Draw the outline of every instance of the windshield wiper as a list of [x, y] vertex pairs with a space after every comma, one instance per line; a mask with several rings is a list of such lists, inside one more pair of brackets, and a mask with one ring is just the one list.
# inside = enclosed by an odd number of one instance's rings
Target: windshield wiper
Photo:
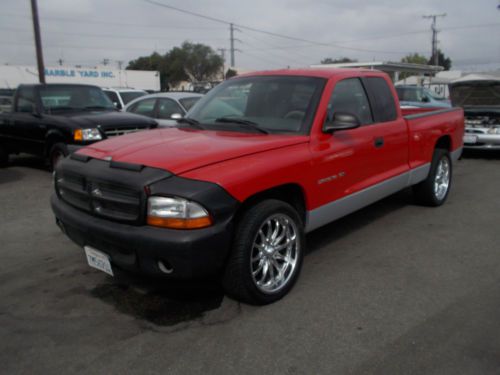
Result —
[[85, 106], [84, 109], [87, 110], [97, 110], [106, 109], [110, 109], [110, 110], [114, 108], [103, 106], [99, 106], [95, 105], [97, 106]]
[[200, 124], [200, 122], [194, 119], [192, 119], [184, 117], [185, 118], [176, 119], [177, 123], [182, 124], [186, 124], [190, 125], [195, 128], [202, 130], [206, 130], [205, 127]]
[[256, 123], [248, 120], [235, 118], [226, 117], [223, 117], [215, 119], [215, 122], [227, 123], [231, 123], [240, 125], [248, 129], [250, 129], [255, 130], [264, 134], [269, 134], [270, 132], [264, 128], [260, 127], [259, 124]]
[[56, 107], [48, 107], [47, 109], [50, 113], [50, 111], [67, 110], [78, 110], [79, 108], [68, 106], [58, 106]]

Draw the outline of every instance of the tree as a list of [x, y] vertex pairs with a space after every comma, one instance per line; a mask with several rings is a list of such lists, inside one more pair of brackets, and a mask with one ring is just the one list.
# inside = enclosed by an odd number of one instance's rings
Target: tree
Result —
[[226, 73], [225, 75], [225, 79], [228, 79], [232, 77], [237, 76], [237, 71], [230, 68], [229, 68]]
[[428, 61], [426, 57], [417, 53], [412, 53], [406, 56], [401, 59], [401, 62], [406, 63], [420, 64], [427, 65], [428, 63]]
[[321, 64], [328, 64], [347, 63], [356, 62], [359, 60], [353, 59], [349, 59], [351, 58], [344, 57], [337, 59], [333, 59], [329, 57], [322, 60], [321, 59]]
[[[450, 70], [452, 65], [452, 60], [444, 55], [444, 53], [439, 49], [437, 50], [438, 56], [438, 64], [439, 66], [443, 66], [445, 71]], [[431, 56], [428, 63], [431, 65], [434, 65], [434, 56]]]
[[165, 57], [156, 52], [155, 52], [148, 56], [140, 57], [134, 60], [130, 61], [126, 69], [131, 70], [137, 70], [160, 71], [160, 83], [162, 90], [168, 88], [168, 76], [166, 72], [165, 65]]
[[162, 90], [168, 89], [169, 85], [175, 85], [182, 81], [208, 81], [222, 69], [223, 61], [221, 57], [213, 51], [211, 47], [201, 44], [194, 44], [189, 42], [185, 42], [179, 47], [175, 47], [164, 55], [161, 55], [155, 52], [149, 56], [140, 57], [130, 62], [126, 69], [135, 70], [156, 70], [160, 72], [160, 82]]
[[178, 64], [182, 63], [185, 72], [193, 81], [209, 81], [215, 74], [219, 73], [223, 65], [223, 58], [215, 52], [211, 47], [201, 44], [195, 44], [188, 42], [184, 42], [180, 48], [176, 47], [167, 54], [167, 59], [169, 59], [171, 64]]

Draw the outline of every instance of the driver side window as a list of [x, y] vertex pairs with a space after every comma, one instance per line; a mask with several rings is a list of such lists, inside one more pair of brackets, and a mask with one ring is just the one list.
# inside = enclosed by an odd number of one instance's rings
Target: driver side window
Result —
[[356, 115], [362, 125], [374, 123], [369, 102], [365, 91], [361, 81], [357, 78], [350, 78], [338, 82], [335, 86], [332, 95], [328, 104], [328, 119], [331, 120], [336, 112]]

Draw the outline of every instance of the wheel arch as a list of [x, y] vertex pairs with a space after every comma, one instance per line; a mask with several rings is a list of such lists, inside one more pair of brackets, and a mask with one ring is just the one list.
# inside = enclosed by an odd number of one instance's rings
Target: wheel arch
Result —
[[446, 150], [450, 152], [452, 148], [452, 140], [450, 136], [451, 135], [442, 135], [444, 136], [440, 136], [436, 141], [434, 149], [442, 149]]
[[307, 209], [306, 208], [306, 196], [304, 188], [300, 185], [296, 183], [287, 183], [280, 185], [274, 186], [256, 193], [245, 199], [237, 210], [235, 217], [238, 220], [241, 215], [246, 211], [246, 209], [266, 199], [274, 199], [282, 201], [289, 204], [296, 209], [304, 225], [305, 225]]
[[45, 157], [48, 157], [51, 150], [54, 144], [59, 143], [59, 142], [66, 143], [66, 139], [65, 137], [60, 131], [56, 130], [50, 130], [47, 134], [46, 136], [44, 154]]

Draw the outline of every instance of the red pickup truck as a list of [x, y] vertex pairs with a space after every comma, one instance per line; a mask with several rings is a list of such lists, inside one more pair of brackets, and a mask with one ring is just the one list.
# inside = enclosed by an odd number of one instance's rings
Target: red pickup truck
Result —
[[431, 112], [412, 109], [410, 115], [401, 112], [393, 84], [386, 74], [371, 70], [345, 69], [306, 69], [262, 72], [233, 78], [219, 85], [202, 98], [174, 128], [152, 130], [96, 143], [80, 150], [60, 163], [54, 174], [55, 188], [51, 201], [58, 225], [72, 240], [85, 249], [89, 265], [112, 274], [115, 268], [169, 278], [197, 278], [219, 274], [227, 294], [246, 303], [263, 304], [274, 302], [289, 292], [299, 275], [306, 247], [304, 234], [411, 185], [420, 203], [437, 207], [446, 200], [451, 186], [453, 162], [461, 156], [464, 127], [464, 118], [462, 109], [447, 109]]

